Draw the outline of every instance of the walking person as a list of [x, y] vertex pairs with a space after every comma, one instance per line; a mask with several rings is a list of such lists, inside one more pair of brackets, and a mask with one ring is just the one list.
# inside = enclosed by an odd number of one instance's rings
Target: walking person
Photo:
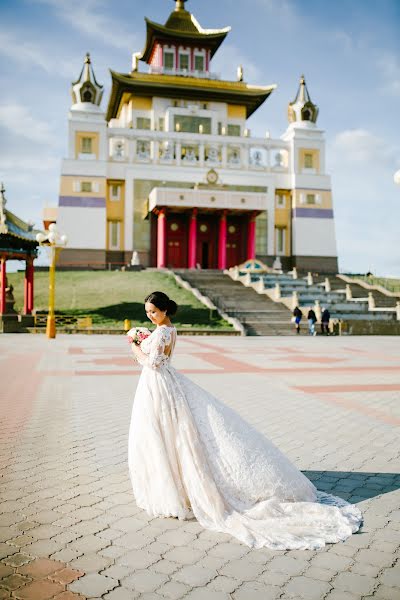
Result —
[[309, 329], [309, 334], [314, 336], [316, 335], [315, 324], [317, 320], [316, 314], [312, 308], [310, 308], [310, 309], [307, 316]]
[[137, 362], [143, 367], [134, 398], [129, 436], [128, 458], [130, 477], [137, 506], [143, 509], [153, 518], [176, 517], [181, 520], [196, 519], [205, 529], [229, 534], [248, 546], [255, 548], [314, 550], [347, 539], [362, 526], [362, 515], [357, 507], [340, 498], [316, 489], [313, 483], [270, 441], [233, 410], [170, 365], [177, 338], [177, 332], [170, 319], [177, 311], [177, 304], [162, 292], [153, 292], [145, 298], [145, 313], [157, 328], [139, 344], [130, 343]]
[[297, 305], [293, 311], [293, 314], [296, 331], [297, 334], [300, 334], [300, 324], [303, 314], [299, 307]]
[[322, 313], [321, 320], [321, 333], [327, 335], [329, 335], [329, 331], [330, 313], [328, 309], [329, 308], [324, 308]]

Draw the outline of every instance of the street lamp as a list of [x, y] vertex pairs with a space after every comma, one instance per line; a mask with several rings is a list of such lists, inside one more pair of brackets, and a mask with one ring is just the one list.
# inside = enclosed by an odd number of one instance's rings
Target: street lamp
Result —
[[36, 236], [36, 241], [42, 246], [46, 246], [50, 247], [51, 257], [49, 272], [49, 305], [46, 330], [46, 334], [48, 338], [56, 338], [55, 313], [55, 269], [58, 256], [63, 247], [65, 247], [67, 243], [67, 236], [60, 234], [55, 223], [51, 223], [49, 226], [48, 231], [38, 233]]

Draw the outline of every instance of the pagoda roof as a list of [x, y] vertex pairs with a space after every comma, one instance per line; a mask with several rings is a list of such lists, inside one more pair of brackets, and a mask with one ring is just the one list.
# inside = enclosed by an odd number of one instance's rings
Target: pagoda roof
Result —
[[254, 86], [241, 81], [228, 81], [184, 76], [144, 73], [134, 71], [129, 74], [122, 74], [110, 70], [112, 78], [112, 87], [106, 117], [107, 121], [118, 116], [120, 105], [125, 94], [133, 94], [146, 97], [152, 97], [156, 96], [180, 99], [189, 99], [205, 101], [216, 101], [245, 106], [247, 118], [264, 102], [276, 87], [276, 84], [265, 86]]
[[190, 43], [201, 43], [201, 46], [210, 48], [212, 57], [223, 41], [231, 28], [227, 27], [219, 29], [203, 29], [192, 14], [183, 7], [183, 2], [177, 1], [175, 10], [170, 15], [164, 26], [145, 18], [146, 24], [146, 43], [139, 59], [148, 62], [156, 40], [171, 43], [181, 42]]

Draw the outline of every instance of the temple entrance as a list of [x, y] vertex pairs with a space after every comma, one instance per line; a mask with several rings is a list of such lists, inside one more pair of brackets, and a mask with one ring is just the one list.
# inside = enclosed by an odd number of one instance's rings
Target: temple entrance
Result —
[[187, 215], [173, 213], [168, 215], [167, 226], [167, 250], [166, 263], [168, 268], [185, 268], [187, 265]]
[[227, 220], [227, 232], [226, 255], [226, 267], [228, 268], [237, 265], [246, 260], [244, 249], [246, 240], [244, 219], [239, 217], [231, 217], [229, 216]]
[[209, 215], [205, 215], [199, 214], [197, 220], [197, 261], [203, 269], [212, 269], [217, 268], [217, 246], [218, 242], [217, 231], [218, 220]]

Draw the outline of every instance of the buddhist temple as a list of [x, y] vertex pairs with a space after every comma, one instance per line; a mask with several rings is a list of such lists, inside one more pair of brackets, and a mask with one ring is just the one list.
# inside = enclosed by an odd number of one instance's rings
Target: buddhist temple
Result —
[[229, 33], [230, 28], [204, 29], [188, 9], [184, 0], [177, 0], [164, 25], [146, 18], [146, 35], [143, 49], [132, 53], [131, 71], [124, 73], [111, 71], [112, 86], [106, 109], [101, 108], [103, 86], [97, 82], [91, 57], [87, 53], [79, 78], [71, 86], [72, 104], [70, 109], [68, 155], [62, 162], [59, 200], [56, 218], [58, 227], [68, 236], [69, 244], [60, 257], [60, 268], [117, 268], [130, 263], [133, 252], [137, 252], [142, 265], [163, 268], [225, 269], [257, 257], [270, 266], [278, 256], [284, 268], [338, 272], [330, 177], [325, 171], [325, 133], [317, 127], [318, 108], [311, 100], [304, 76], [301, 75], [297, 96], [288, 104], [288, 129], [278, 138], [252, 136], [247, 120], [274, 92], [276, 84], [257, 85], [246, 81], [246, 66], [237, 65], [237, 78], [231, 81], [225, 80], [213, 71], [213, 57]]

